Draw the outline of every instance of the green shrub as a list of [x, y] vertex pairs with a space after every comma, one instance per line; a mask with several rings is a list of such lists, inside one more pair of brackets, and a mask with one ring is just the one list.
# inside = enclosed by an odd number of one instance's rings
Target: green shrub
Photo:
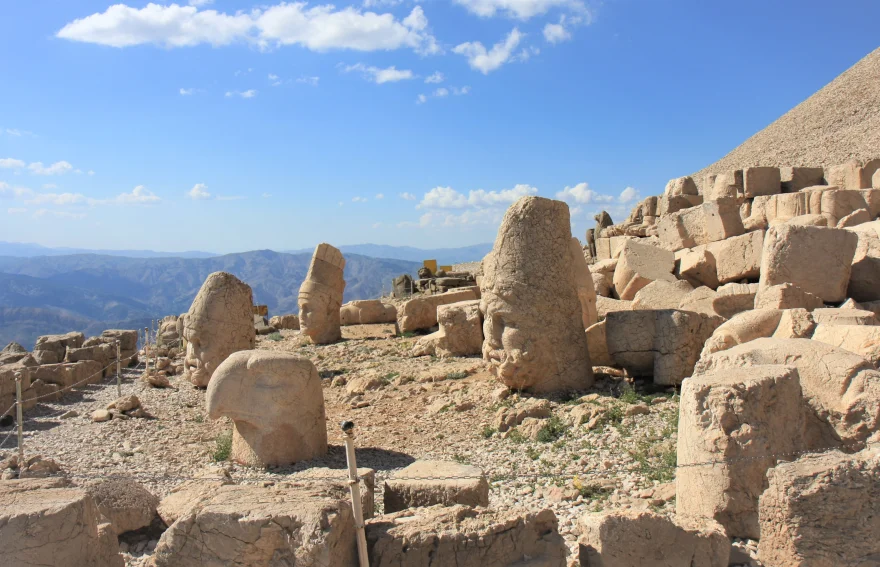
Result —
[[211, 458], [216, 462], [224, 461], [228, 459], [231, 452], [232, 440], [232, 431], [230, 430], [219, 433], [215, 440], [215, 447]]
[[275, 332], [268, 335], [267, 334], [267, 339], [273, 341], [279, 341], [284, 340], [282, 336], [279, 332]]
[[539, 442], [549, 443], [557, 440], [564, 436], [569, 426], [565, 423], [557, 416], [553, 414], [546, 422], [542, 428], [538, 431], [537, 438]]
[[459, 371], [455, 372], [451, 372], [446, 375], [446, 379], [453, 380], [457, 380], [465, 378], [468, 376], [468, 373], [464, 371]]

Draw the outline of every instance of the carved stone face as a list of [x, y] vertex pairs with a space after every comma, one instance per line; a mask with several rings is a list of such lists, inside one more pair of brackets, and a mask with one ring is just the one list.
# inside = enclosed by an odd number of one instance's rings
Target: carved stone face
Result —
[[184, 363], [185, 377], [197, 386], [206, 387], [217, 367], [234, 351], [253, 349], [255, 342], [255, 334], [252, 311], [252, 293], [250, 287], [228, 273], [218, 272], [209, 275], [196, 297], [185, 318], [183, 334], [188, 344]]
[[345, 262], [340, 252], [328, 244], [322, 243], [316, 247], [306, 278], [299, 290], [298, 301], [300, 312], [300, 330], [316, 344], [326, 344], [338, 341], [341, 337], [340, 322], [340, 313], [345, 285], [343, 274]]

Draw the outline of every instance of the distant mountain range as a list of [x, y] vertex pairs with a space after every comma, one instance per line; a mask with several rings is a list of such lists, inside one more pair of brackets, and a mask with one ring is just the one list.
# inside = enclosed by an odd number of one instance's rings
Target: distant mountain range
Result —
[[[0, 257], [0, 347], [13, 340], [30, 349], [39, 335], [79, 330], [93, 335], [107, 328], [144, 328], [153, 319], [187, 311], [206, 276], [215, 271], [226, 271], [234, 274], [252, 287], [255, 303], [268, 305], [271, 314], [296, 313], [298, 289], [305, 277], [312, 253], [290, 254], [263, 250], [205, 258], [135, 258], [90, 254], [31, 257]], [[375, 298], [390, 291], [392, 278], [404, 273], [414, 274], [422, 264], [401, 260], [373, 258], [347, 253], [345, 275], [346, 283], [345, 300]]]
[[192, 258], [206, 258], [219, 256], [213, 253], [198, 251], [170, 252], [160, 252], [149, 250], [113, 250], [70, 248], [61, 247], [57, 248], [47, 247], [37, 244], [0, 241], [0, 256], [23, 257], [73, 255], [74, 254], [94, 254], [135, 258], [164, 258], [169, 257]]
[[[422, 249], [406, 246], [397, 246], [370, 244], [344, 245], [338, 247], [344, 255], [355, 254], [377, 258], [384, 258], [411, 261], [420, 263], [425, 260], [436, 259], [439, 265], [455, 264], [482, 260], [484, 256], [491, 251], [493, 243], [484, 243], [458, 248]], [[312, 252], [313, 248], [308, 249], [286, 251], [295, 254], [299, 253]]]

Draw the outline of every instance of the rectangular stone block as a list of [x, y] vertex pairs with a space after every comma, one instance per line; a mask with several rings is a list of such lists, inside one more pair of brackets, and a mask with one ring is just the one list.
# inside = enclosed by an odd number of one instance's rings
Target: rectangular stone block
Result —
[[795, 193], [806, 187], [821, 185], [824, 183], [824, 169], [821, 167], [779, 167], [780, 175], [782, 193]]
[[737, 282], [743, 279], [757, 280], [760, 274], [761, 261], [765, 231], [754, 231], [721, 241], [712, 251], [715, 257], [716, 273], [719, 284], [724, 284], [732, 282]]
[[673, 251], [718, 241], [743, 234], [745, 230], [736, 201], [732, 199], [720, 199], [722, 200], [708, 202], [696, 207], [668, 215], [662, 218], [658, 224], [660, 241], [663, 248]]
[[32, 380], [38, 379], [45, 383], [57, 384], [61, 387], [68, 387], [74, 382], [71, 370], [71, 365], [63, 364], [55, 364], [43, 365], [36, 367], [32, 373]]
[[746, 198], [753, 198], [759, 196], [763, 196], [777, 194], [781, 192], [781, 179], [779, 167], [748, 167], [743, 170], [744, 194]]

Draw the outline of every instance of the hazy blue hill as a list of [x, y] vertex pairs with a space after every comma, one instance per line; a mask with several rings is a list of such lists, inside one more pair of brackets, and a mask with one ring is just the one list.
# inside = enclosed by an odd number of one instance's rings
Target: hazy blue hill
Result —
[[139, 258], [164, 258], [169, 257], [192, 258], [205, 258], [217, 256], [217, 254], [199, 251], [167, 252], [147, 250], [98, 250], [60, 247], [60, 248], [47, 247], [37, 244], [0, 241], [0, 256], [26, 257], [43, 256], [56, 256], [78, 254], [95, 254]]
[[[403, 260], [421, 263], [423, 260], [436, 259], [440, 265], [479, 261], [492, 250], [493, 243], [484, 243], [465, 247], [455, 248], [423, 249], [405, 246], [395, 246], [371, 244], [345, 245], [338, 247], [345, 254], [358, 254], [375, 258], [383, 258]], [[290, 251], [290, 253], [310, 253], [313, 249]]]
[[[252, 286], [256, 303], [268, 304], [271, 314], [297, 312], [297, 294], [308, 268], [312, 253], [291, 254], [262, 250], [205, 258], [135, 258], [90, 254], [47, 257], [0, 257], [0, 345], [15, 340], [30, 348], [37, 336], [49, 333], [91, 329], [91, 333], [113, 326], [144, 327], [144, 320], [186, 312], [206, 276], [215, 271], [228, 271]], [[345, 300], [375, 298], [390, 290], [391, 279], [403, 273], [414, 273], [421, 264], [399, 260], [372, 258], [350, 253], [346, 255], [346, 281]]]

